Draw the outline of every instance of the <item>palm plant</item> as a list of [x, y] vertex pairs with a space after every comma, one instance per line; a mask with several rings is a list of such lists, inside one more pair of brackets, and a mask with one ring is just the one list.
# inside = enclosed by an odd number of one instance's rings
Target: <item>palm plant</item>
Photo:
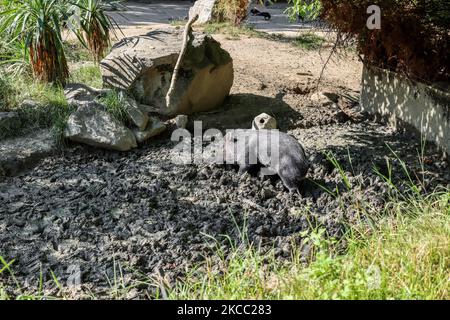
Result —
[[9, 43], [19, 42], [23, 45], [25, 58], [28, 56], [34, 76], [43, 82], [64, 84], [69, 75], [67, 61], [64, 53], [60, 27], [62, 19], [64, 15], [63, 11], [64, 5], [63, 1], [57, 0], [0, 0], [0, 8], [2, 8], [0, 14], [0, 35], [6, 38]]
[[79, 39], [90, 51], [95, 61], [98, 62], [105, 56], [110, 45], [110, 33], [114, 31], [114, 26], [118, 27], [114, 20], [105, 13], [106, 9], [110, 7], [111, 3], [107, 3], [102, 0], [76, 0], [73, 7], [75, 12], [79, 12], [79, 15], [73, 15], [78, 19], [79, 27], [77, 34]]

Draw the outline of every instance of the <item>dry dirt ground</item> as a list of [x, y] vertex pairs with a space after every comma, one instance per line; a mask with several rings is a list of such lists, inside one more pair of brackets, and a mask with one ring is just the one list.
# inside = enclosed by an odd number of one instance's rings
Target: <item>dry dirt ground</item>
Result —
[[[281, 40], [277, 41], [240, 35], [239, 40], [233, 40], [229, 35], [213, 35], [231, 55], [234, 61], [235, 73], [235, 80], [231, 93], [237, 95], [252, 95], [269, 98], [264, 102], [276, 100], [287, 105], [292, 109], [297, 109], [313, 103], [309, 100], [310, 96], [319, 91], [350, 94], [356, 98], [359, 93], [362, 70], [362, 64], [355, 52], [340, 52], [338, 56], [333, 56], [323, 73], [323, 77], [319, 87], [317, 81], [322, 73], [325, 62], [329, 56], [334, 35], [324, 33], [304, 24], [298, 23], [290, 23], [284, 12], [286, 5], [277, 4], [267, 8], [257, 7], [261, 10], [270, 12], [272, 16], [271, 22], [258, 17], [249, 16], [249, 23], [258, 31], [279, 35]], [[190, 5], [188, 1], [153, 1], [152, 4], [147, 4], [127, 2], [127, 12], [112, 12], [111, 16], [118, 22], [122, 30], [117, 37], [141, 35], [159, 28], [165, 28], [171, 20], [182, 20], [187, 16]], [[312, 31], [328, 40], [320, 50], [307, 50], [296, 47], [285, 40]], [[339, 145], [349, 143], [336, 136], [316, 137], [315, 147], [328, 145], [335, 143]], [[260, 104], [260, 99], [252, 104]], [[196, 28], [202, 30], [201, 26]]]
[[[229, 40], [226, 35], [214, 35], [234, 59], [235, 81], [230, 98], [217, 113], [197, 116], [212, 124], [248, 128], [251, 124], [248, 112], [268, 111], [276, 116], [281, 130], [291, 133], [305, 146], [311, 166], [307, 176], [309, 181], [301, 195], [289, 194], [278, 180], [263, 180], [247, 175], [241, 176], [232, 168], [199, 164], [188, 166], [175, 165], [170, 162], [173, 144], [168, 141], [169, 133], [129, 153], [103, 151], [81, 146], [72, 146], [60, 154], [46, 159], [30, 171], [0, 181], [0, 254], [8, 261], [15, 260], [11, 267], [21, 288], [17, 288], [11, 276], [5, 272], [0, 277], [0, 284], [9, 285], [9, 294], [36, 292], [42, 272], [44, 294], [54, 295], [58, 293], [51, 271], [57, 276], [66, 296], [75, 298], [104, 297], [145, 298], [153, 296], [162, 277], [170, 285], [207, 257], [215, 259], [218, 245], [225, 253], [230, 247], [229, 239], [239, 244], [244, 226], [249, 240], [260, 246], [263, 251], [274, 249], [278, 259], [289, 259], [292, 245], [302, 245], [301, 231], [319, 225], [336, 237], [342, 236], [346, 223], [352, 223], [358, 216], [352, 201], [360, 198], [369, 213], [378, 212], [389, 194], [389, 188], [373, 170], [375, 166], [384, 174], [388, 173], [387, 158], [393, 163], [394, 179], [397, 184], [405, 179], [399, 161], [385, 145], [391, 146], [411, 169], [413, 179], [421, 179], [426, 190], [448, 185], [450, 180], [448, 165], [430, 148], [419, 161], [420, 138], [408, 132], [396, 131], [369, 118], [352, 119], [337, 107], [311, 99], [329, 49], [324, 48], [321, 52], [302, 50], [286, 42], [241, 36], [241, 40]], [[349, 53], [329, 63], [319, 91], [357, 96], [360, 85], [361, 64], [353, 53]], [[134, 7], [133, 16], [134, 25], [124, 26], [124, 33], [128, 35], [142, 34], [157, 27], [146, 22], [147, 18], [139, 17], [139, 7]], [[332, 152], [348, 176], [352, 189], [345, 186], [339, 173], [325, 157], [324, 152]], [[339, 189], [342, 197], [337, 199], [318, 185], [333, 190]], [[307, 257], [311, 248], [304, 246], [304, 253]]]

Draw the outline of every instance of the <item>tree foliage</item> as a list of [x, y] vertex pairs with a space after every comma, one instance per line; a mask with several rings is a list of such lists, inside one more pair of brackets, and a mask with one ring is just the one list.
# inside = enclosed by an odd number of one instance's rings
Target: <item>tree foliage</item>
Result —
[[299, 18], [303, 20], [313, 20], [318, 18], [320, 14], [322, 5], [320, 0], [288, 0], [289, 6], [286, 12], [292, 20]]
[[[357, 38], [359, 50], [367, 62], [377, 66], [405, 74], [412, 78], [426, 82], [445, 81], [450, 81], [450, 0], [322, 0], [322, 10], [321, 17], [339, 31], [353, 35]], [[368, 17], [367, 8], [375, 4], [381, 8], [381, 30], [369, 30], [366, 25]]]

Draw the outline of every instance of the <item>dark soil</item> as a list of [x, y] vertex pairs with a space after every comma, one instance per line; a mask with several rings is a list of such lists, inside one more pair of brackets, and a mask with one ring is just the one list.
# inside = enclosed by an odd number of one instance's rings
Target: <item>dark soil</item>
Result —
[[[388, 186], [373, 171], [374, 165], [385, 173], [387, 157], [393, 161], [396, 182], [404, 180], [399, 164], [386, 145], [390, 145], [411, 168], [413, 177], [422, 177], [422, 171], [413, 148], [419, 148], [417, 137], [401, 133], [390, 132], [387, 127], [367, 121], [353, 123], [344, 118], [337, 122], [334, 112], [323, 112], [321, 117], [313, 116], [322, 109], [306, 109], [297, 129], [289, 130], [306, 146], [312, 165], [302, 195], [290, 194], [277, 179], [264, 181], [248, 175], [240, 176], [235, 169], [205, 164], [184, 166], [171, 164], [171, 152], [173, 145], [166, 137], [128, 153], [101, 151], [79, 146], [69, 148], [62, 154], [45, 160], [29, 172], [0, 182], [0, 254], [6, 261], [15, 260], [12, 267], [23, 292], [37, 292], [41, 270], [43, 275], [45, 294], [57, 294], [50, 270], [56, 275], [63, 286], [69, 281], [74, 268], [81, 271], [81, 291], [69, 293], [77, 297], [88, 297], [88, 291], [100, 297], [111, 292], [115, 275], [129, 285], [141, 275], [147, 280], [128, 294], [128, 298], [152, 296], [157, 288], [147, 282], [155, 275], [165, 277], [171, 285], [184, 275], [188, 268], [202, 262], [206, 257], [216, 255], [217, 245], [226, 251], [230, 248], [229, 236], [233, 242], [240, 243], [242, 230], [246, 228], [249, 240], [261, 247], [264, 252], [273, 248], [278, 259], [290, 258], [292, 244], [301, 244], [300, 232], [319, 225], [325, 228], [330, 236], [339, 237], [345, 232], [345, 226], [358, 218], [353, 204], [356, 197], [371, 215], [382, 207], [389, 192]], [[450, 184], [448, 164], [431, 151], [427, 151], [425, 161], [426, 190], [431, 191], [437, 186]], [[324, 156], [324, 151], [333, 152], [350, 178], [351, 191], [347, 190], [338, 172]], [[12, 294], [18, 294], [8, 273], [2, 273], [0, 281], [11, 284]], [[338, 200], [317, 185], [321, 184], [330, 190], [339, 189], [342, 197]]]
[[[198, 164], [185, 166], [172, 164], [170, 134], [128, 153], [102, 151], [80, 146], [71, 146], [62, 153], [44, 160], [36, 167], [20, 175], [0, 180], [0, 255], [9, 263], [22, 290], [17, 289], [13, 279], [6, 270], [0, 276], [0, 281], [11, 295], [38, 291], [41, 271], [45, 295], [57, 295], [58, 291], [50, 271], [56, 275], [67, 296], [77, 298], [110, 297], [116, 288], [138, 285], [119, 297], [130, 298], [146, 298], [155, 295], [157, 279], [165, 278], [170, 285], [208, 257], [217, 257], [217, 246], [227, 253], [232, 243], [241, 244], [243, 229], [249, 241], [261, 247], [262, 252], [274, 249], [277, 259], [290, 259], [292, 245], [302, 244], [301, 231], [319, 226], [326, 229], [328, 236], [341, 237], [348, 225], [361, 221], [357, 208], [362, 208], [375, 220], [389, 195], [389, 188], [374, 171], [374, 166], [387, 175], [387, 159], [392, 163], [395, 183], [404, 191], [405, 177], [398, 160], [388, 148], [389, 145], [408, 166], [414, 181], [423, 180], [424, 192], [430, 192], [441, 186], [450, 186], [450, 172], [448, 164], [431, 148], [425, 148], [424, 157], [420, 157], [420, 138], [362, 118], [355, 122], [334, 105], [325, 106], [310, 100], [323, 66], [320, 53], [313, 51], [307, 52], [294, 48], [288, 44], [262, 39], [244, 38], [239, 41], [226, 40], [224, 36], [216, 36], [235, 59], [235, 80], [231, 97], [220, 112], [198, 116], [204, 123], [204, 128], [250, 128], [253, 117], [264, 111], [276, 117], [281, 131], [294, 135], [304, 146], [311, 163], [302, 195], [290, 194], [277, 179], [263, 181], [254, 176], [240, 176], [234, 168]], [[329, 92], [358, 94], [361, 66], [355, 56], [328, 66], [323, 86]], [[347, 189], [340, 174], [323, 154], [332, 152], [349, 178], [351, 189]], [[73, 287], [74, 271], [81, 271], [81, 288]], [[324, 189], [332, 193], [339, 189], [340, 198], [336, 198]]]

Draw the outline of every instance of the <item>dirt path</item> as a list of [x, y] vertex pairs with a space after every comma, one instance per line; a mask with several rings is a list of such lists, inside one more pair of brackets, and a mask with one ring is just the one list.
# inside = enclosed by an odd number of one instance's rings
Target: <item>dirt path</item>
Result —
[[[126, 11], [109, 12], [109, 14], [121, 27], [126, 35], [135, 35], [136, 30], [144, 30], [150, 27], [152, 28], [166, 25], [172, 20], [184, 20], [188, 15], [189, 9], [192, 4], [187, 1], [162, 1], [161, 0], [150, 3], [126, 2]], [[269, 12], [273, 18], [269, 21], [265, 20], [260, 17], [250, 15], [248, 19], [249, 25], [253, 26], [256, 30], [273, 34], [280, 34], [290, 37], [294, 37], [303, 31], [311, 30], [312, 26], [309, 24], [305, 24], [297, 22], [290, 22], [285, 13], [286, 8], [286, 4], [276, 4], [265, 8], [259, 5], [254, 6], [261, 11]]]

